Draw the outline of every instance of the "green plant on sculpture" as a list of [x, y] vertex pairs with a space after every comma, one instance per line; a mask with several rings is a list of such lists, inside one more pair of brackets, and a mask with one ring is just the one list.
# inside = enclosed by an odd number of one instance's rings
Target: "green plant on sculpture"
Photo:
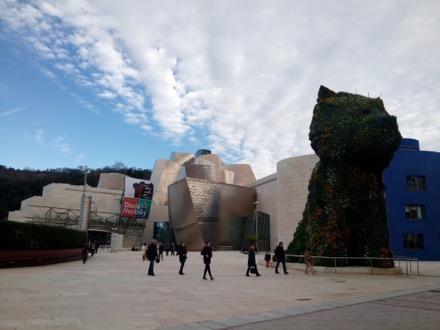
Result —
[[[287, 251], [294, 254], [301, 254], [310, 246], [314, 255], [343, 258], [337, 260], [338, 265], [353, 265], [366, 264], [363, 259], [350, 259], [350, 257], [378, 257], [386, 259], [374, 260], [374, 266], [383, 267], [393, 267], [392, 253], [389, 247], [389, 238], [385, 196], [381, 173], [389, 164], [401, 141], [396, 118], [387, 113], [380, 98], [373, 98], [342, 92], [336, 93], [321, 85], [318, 95], [317, 103], [314, 109], [309, 135], [312, 147], [320, 159], [311, 176], [309, 183], [309, 194], [303, 215]], [[317, 258], [315, 264], [334, 264], [333, 260]]]

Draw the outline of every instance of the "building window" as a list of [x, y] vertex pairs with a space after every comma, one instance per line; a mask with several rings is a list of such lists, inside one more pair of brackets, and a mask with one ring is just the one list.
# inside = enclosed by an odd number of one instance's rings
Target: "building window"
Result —
[[415, 191], [424, 191], [426, 190], [426, 186], [425, 177], [423, 176], [407, 176], [407, 186], [408, 190]]
[[424, 249], [424, 239], [423, 234], [403, 234], [403, 245], [405, 249]]
[[424, 205], [405, 205], [405, 213], [406, 219], [417, 220], [421, 220], [425, 219], [425, 214]]

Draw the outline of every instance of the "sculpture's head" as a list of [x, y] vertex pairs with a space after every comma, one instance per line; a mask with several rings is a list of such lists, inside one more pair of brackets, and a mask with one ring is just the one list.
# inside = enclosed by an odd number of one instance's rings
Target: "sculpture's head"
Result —
[[398, 127], [396, 117], [388, 115], [380, 98], [371, 98], [359, 95], [342, 92], [336, 93], [321, 85], [318, 95], [317, 103], [313, 112], [313, 117], [310, 127], [309, 138], [313, 148], [322, 161], [342, 163], [364, 168], [370, 168], [374, 170], [382, 170], [387, 167], [400, 143], [401, 137]]

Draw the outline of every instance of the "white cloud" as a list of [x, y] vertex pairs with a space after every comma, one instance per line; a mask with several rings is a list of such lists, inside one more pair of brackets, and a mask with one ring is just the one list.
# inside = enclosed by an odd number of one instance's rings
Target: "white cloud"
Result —
[[63, 141], [65, 140], [61, 137], [58, 137], [54, 139], [52, 143], [52, 146], [60, 152], [66, 155], [72, 154], [71, 153], [71, 148], [69, 144]]
[[78, 84], [91, 90], [106, 101], [114, 102], [114, 108], [126, 122], [148, 131], [154, 126], [159, 127], [161, 137], [176, 143], [185, 139], [199, 142], [208, 141], [210, 148], [227, 162], [251, 163], [258, 177], [274, 172], [276, 162], [287, 157], [312, 153], [308, 139], [308, 131], [317, 91], [321, 84], [336, 90], [381, 96], [389, 113], [397, 115], [402, 135], [420, 139], [423, 147], [440, 150], [438, 138], [440, 116], [437, 111], [440, 101], [440, 41], [440, 2], [433, 0], [418, 2], [406, 0], [362, 2], [358, 0], [332, 2], [317, 0], [312, 2], [251, 0], [235, 2], [213, 1], [140, 1], [128, 3], [115, 0], [99, 0], [92, 2], [78, 1], [35, 1], [28, 3], [7, 1], [0, 5], [1, 18], [11, 30], [23, 35], [43, 58], [53, 62], [53, 67], [70, 75]]
[[[33, 134], [30, 138], [32, 142], [34, 142], [45, 149], [49, 149], [50, 150], [54, 149], [59, 152], [65, 155], [69, 155], [72, 153], [72, 149], [69, 143], [65, 141], [64, 137], [57, 137], [52, 139], [50, 138], [45, 138], [47, 134], [45, 129], [39, 128]], [[85, 155], [78, 155], [77, 158], [78, 161], [82, 159]], [[46, 142], [47, 140], [51, 140], [51, 142]]]
[[37, 144], [42, 144], [44, 140], [44, 130], [42, 129], [38, 129], [35, 134], [34, 137], [35, 142], [39, 143]]
[[23, 111], [26, 108], [24, 107], [18, 107], [20, 108], [16, 108], [8, 110], [7, 110], [1, 113], [1, 116], [9, 116], [16, 113]]

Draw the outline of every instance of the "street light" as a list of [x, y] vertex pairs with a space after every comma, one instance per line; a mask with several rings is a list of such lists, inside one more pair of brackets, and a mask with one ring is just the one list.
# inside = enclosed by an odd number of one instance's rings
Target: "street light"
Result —
[[[93, 169], [86, 167], [88, 166], [85, 166], [80, 169], [84, 172], [84, 180], [83, 193], [81, 198], [80, 209], [79, 229], [80, 230], [82, 230], [84, 219], [84, 205], [86, 196], [87, 176], [88, 172], [92, 170]], [[87, 234], [87, 227], [86, 229], [85, 228]]]
[[255, 206], [255, 218], [256, 234], [256, 241], [255, 245], [258, 250], [258, 206], [259, 202], [257, 201], [253, 203]]

